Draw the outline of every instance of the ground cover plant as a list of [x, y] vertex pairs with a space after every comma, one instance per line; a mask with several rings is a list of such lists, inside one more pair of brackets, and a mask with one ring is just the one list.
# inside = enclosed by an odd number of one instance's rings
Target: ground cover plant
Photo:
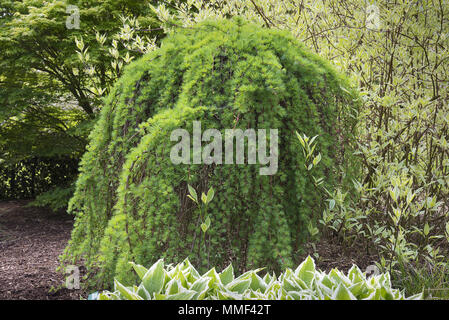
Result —
[[141, 282], [136, 285], [127, 287], [115, 279], [113, 292], [105, 291], [91, 294], [89, 299], [106, 300], [413, 300], [422, 298], [421, 294], [409, 297], [405, 297], [401, 290], [391, 288], [390, 277], [388, 273], [367, 277], [357, 266], [353, 266], [346, 275], [336, 269], [332, 269], [329, 273], [322, 272], [316, 269], [314, 260], [310, 256], [294, 270], [288, 269], [278, 276], [268, 273], [261, 277], [261, 269], [247, 271], [236, 278], [231, 264], [219, 274], [214, 267], [201, 276], [188, 259], [174, 266], [170, 265], [165, 267], [162, 259], [158, 261], [148, 269], [140, 265], [131, 263]]

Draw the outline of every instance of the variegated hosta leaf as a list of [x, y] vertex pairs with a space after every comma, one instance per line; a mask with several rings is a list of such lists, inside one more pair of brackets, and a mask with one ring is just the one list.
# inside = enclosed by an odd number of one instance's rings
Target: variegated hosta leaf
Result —
[[309, 257], [294, 270], [288, 268], [279, 276], [267, 273], [263, 277], [258, 274], [263, 269], [249, 270], [235, 279], [232, 264], [219, 273], [213, 268], [201, 276], [188, 259], [175, 266], [165, 266], [162, 258], [148, 269], [140, 265], [130, 263], [142, 282], [137, 286], [126, 286], [115, 279], [114, 286], [114, 292], [105, 291], [89, 295], [89, 299], [102, 300], [201, 300], [205, 299], [216, 300], [389, 300], [422, 299], [422, 294], [406, 298], [402, 292], [391, 287], [390, 275], [387, 273], [367, 278], [357, 266], [353, 266], [346, 275], [334, 268], [328, 273], [317, 270], [313, 259]]

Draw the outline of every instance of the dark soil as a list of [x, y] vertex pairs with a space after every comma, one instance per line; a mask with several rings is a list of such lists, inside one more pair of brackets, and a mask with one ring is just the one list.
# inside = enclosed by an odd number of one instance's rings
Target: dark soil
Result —
[[[48, 209], [26, 207], [28, 201], [9, 201], [0, 203], [0, 299], [63, 300], [77, 300], [81, 298], [86, 298], [87, 294], [81, 290], [70, 290], [65, 287], [65, 275], [55, 270], [59, 266], [58, 257], [63, 251], [69, 239], [73, 224], [73, 218], [64, 212], [55, 213]], [[367, 255], [363, 248], [356, 248], [344, 249], [337, 239], [323, 239], [316, 244], [315, 248], [309, 244], [303, 255], [303, 259], [309, 254], [314, 258], [319, 269], [327, 271], [337, 268], [345, 272], [354, 264], [358, 265], [363, 271], [377, 260], [375, 256]], [[318, 253], [318, 257], [312, 255]]]
[[[374, 272], [373, 267], [375, 268], [375, 262], [379, 261], [377, 256], [367, 253], [366, 248], [361, 245], [354, 244], [350, 247], [342, 244], [341, 241], [336, 238], [324, 238], [319, 241], [314, 246], [310, 244], [306, 245], [306, 253], [302, 256], [304, 260], [309, 255], [314, 258], [317, 269], [329, 272], [331, 269], [335, 268], [346, 273], [353, 265], [357, 265], [361, 271], [365, 272], [369, 275]], [[315, 254], [319, 254], [316, 257]]]
[[45, 300], [80, 299], [81, 295], [85, 298], [83, 290], [65, 289], [65, 275], [55, 271], [59, 265], [58, 257], [63, 251], [69, 239], [73, 223], [72, 217], [64, 213], [55, 213], [50, 210], [41, 208], [26, 208], [27, 201], [9, 201], [0, 203], [0, 299], [22, 299]]

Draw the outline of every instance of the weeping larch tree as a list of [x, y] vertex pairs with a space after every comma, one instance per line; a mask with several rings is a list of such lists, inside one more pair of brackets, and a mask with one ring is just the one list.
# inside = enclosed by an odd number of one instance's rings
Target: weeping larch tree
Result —
[[[201, 269], [213, 266], [219, 268], [231, 263], [241, 272], [254, 267], [263, 267], [275, 271], [297, 264], [301, 247], [307, 238], [307, 227], [323, 210], [325, 195], [314, 183], [314, 176], [324, 176], [324, 187], [329, 189], [337, 185], [348, 184], [357, 173], [357, 164], [353, 156], [352, 139], [355, 133], [355, 116], [360, 104], [356, 89], [326, 61], [310, 52], [288, 32], [263, 28], [237, 18], [230, 20], [207, 21], [190, 28], [179, 28], [163, 41], [161, 47], [129, 65], [104, 102], [99, 120], [90, 135], [90, 143], [80, 165], [80, 174], [68, 210], [77, 217], [72, 237], [62, 257], [63, 263], [84, 262], [96, 286], [106, 286], [115, 277], [124, 283], [133, 282], [130, 261], [149, 266], [163, 256], [167, 262], [178, 262], [187, 257]], [[169, 138], [175, 129], [185, 129], [191, 137], [195, 121], [201, 122], [202, 130], [216, 129], [223, 133], [228, 129], [266, 129], [268, 140], [270, 130], [278, 129], [278, 167], [274, 175], [260, 175], [261, 164], [232, 164], [203, 163], [175, 164], [170, 159], [171, 150], [178, 142]], [[314, 138], [321, 157], [321, 163], [313, 169], [313, 176], [304, 164], [305, 159], [295, 131]], [[189, 185], [199, 196], [213, 188], [215, 196], [207, 206], [196, 204], [189, 196]], [[208, 231], [200, 229], [207, 213]]]

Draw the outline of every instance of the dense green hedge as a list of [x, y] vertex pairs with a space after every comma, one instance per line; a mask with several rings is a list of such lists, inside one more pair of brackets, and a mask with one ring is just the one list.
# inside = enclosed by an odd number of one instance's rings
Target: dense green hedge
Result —
[[14, 162], [0, 161], [0, 200], [21, 199], [31, 199], [55, 187], [64, 187], [75, 181], [78, 171], [78, 159], [67, 157], [52, 158], [50, 157], [32, 157]]
[[[107, 284], [116, 276], [120, 281], [131, 282], [129, 260], [145, 265], [162, 257], [172, 262], [187, 256], [203, 270], [210, 265], [221, 267], [232, 261], [240, 272], [254, 266], [264, 265], [273, 270], [293, 265], [306, 233], [306, 223], [316, 215], [321, 213], [324, 202], [307, 171], [295, 131], [318, 137], [316, 141], [322, 158], [314, 174], [325, 176], [326, 187], [345, 182], [339, 174], [341, 166], [348, 166], [345, 177], [348, 182], [357, 166], [351, 159], [351, 140], [358, 103], [357, 95], [344, 78], [322, 59], [306, 50], [304, 46], [286, 32], [265, 29], [236, 19], [230, 21], [206, 22], [194, 27], [178, 30], [164, 41], [160, 49], [131, 64], [105, 101], [100, 118], [90, 137], [90, 145], [81, 162], [81, 173], [69, 208], [77, 217], [71, 240], [63, 258], [67, 261], [84, 258], [89, 271], [97, 271], [98, 280]], [[279, 129], [279, 166], [276, 175], [259, 175], [260, 165], [208, 165], [204, 164], [174, 165], [170, 159], [170, 149], [176, 142], [169, 141], [173, 129], [184, 128], [192, 135], [192, 123], [199, 120], [203, 129], [215, 128], [223, 132], [227, 128]], [[216, 197], [207, 207], [211, 224], [206, 234], [202, 235], [198, 208], [187, 196], [188, 183], [200, 194], [214, 188]]]

